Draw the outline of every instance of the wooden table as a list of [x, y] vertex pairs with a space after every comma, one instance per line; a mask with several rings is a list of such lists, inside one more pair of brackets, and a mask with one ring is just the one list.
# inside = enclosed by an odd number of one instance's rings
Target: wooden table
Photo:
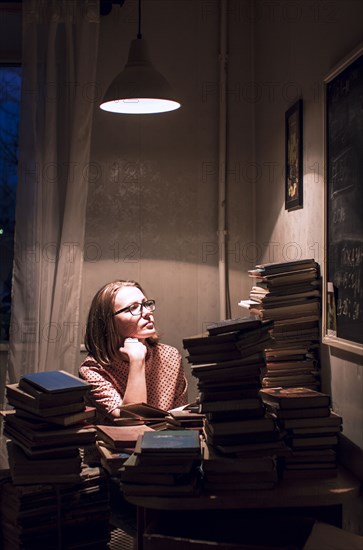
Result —
[[211, 494], [203, 493], [197, 496], [189, 497], [125, 496], [127, 501], [137, 506], [138, 518], [138, 531], [137, 550], [143, 550], [143, 534], [151, 511], [176, 511], [221, 510], [267, 510], [271, 509], [292, 510], [298, 514], [303, 509], [310, 511], [312, 517], [316, 517], [318, 509], [325, 512], [329, 522], [341, 527], [343, 503], [359, 494], [360, 486], [360, 481], [345, 469], [340, 466], [337, 478], [325, 479], [283, 480], [278, 483], [275, 489], [267, 490], [241, 491], [237, 493]]

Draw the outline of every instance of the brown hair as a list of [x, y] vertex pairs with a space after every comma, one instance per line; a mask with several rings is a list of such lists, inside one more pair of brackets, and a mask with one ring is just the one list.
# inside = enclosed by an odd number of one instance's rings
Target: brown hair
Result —
[[[105, 285], [97, 292], [92, 301], [88, 316], [85, 337], [85, 345], [86, 349], [95, 359], [99, 364], [105, 367], [118, 358], [118, 349], [121, 345], [120, 336], [116, 328], [116, 324], [112, 313], [114, 309], [115, 298], [118, 291], [123, 287], [136, 287], [145, 295], [141, 285], [135, 281], [129, 280], [117, 280]], [[147, 338], [147, 342], [151, 345], [155, 345], [159, 339], [155, 338]]]

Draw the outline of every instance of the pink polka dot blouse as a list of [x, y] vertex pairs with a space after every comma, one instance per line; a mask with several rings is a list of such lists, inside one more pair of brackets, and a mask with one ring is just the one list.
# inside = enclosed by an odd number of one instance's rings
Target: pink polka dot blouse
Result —
[[[181, 355], [176, 348], [160, 343], [153, 346], [147, 345], [148, 349], [145, 362], [145, 370], [148, 404], [166, 410], [181, 406], [187, 403], [187, 383], [183, 372]], [[92, 355], [88, 355], [79, 370], [79, 376], [92, 386], [90, 397], [91, 402], [95, 402], [100, 409], [108, 413], [121, 406], [127, 383], [128, 371], [128, 361], [121, 360], [104, 367], [98, 364]]]

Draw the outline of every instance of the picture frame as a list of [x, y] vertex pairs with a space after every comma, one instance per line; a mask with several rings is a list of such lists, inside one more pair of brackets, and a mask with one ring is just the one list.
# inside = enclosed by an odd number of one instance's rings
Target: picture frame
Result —
[[295, 210], [303, 207], [303, 101], [300, 99], [285, 112], [285, 210]]
[[363, 43], [329, 72], [324, 81], [324, 172], [325, 178], [324, 231], [325, 259], [323, 269], [322, 340], [324, 344], [357, 354], [363, 355], [363, 218], [362, 214], [363, 194], [363, 161], [361, 152], [363, 148], [363, 139], [362, 135], [363, 119], [361, 100], [363, 93]]

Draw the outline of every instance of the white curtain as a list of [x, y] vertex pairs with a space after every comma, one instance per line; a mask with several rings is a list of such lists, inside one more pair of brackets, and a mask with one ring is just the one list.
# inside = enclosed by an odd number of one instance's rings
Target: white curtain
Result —
[[23, 78], [20, 131], [19, 174], [16, 220], [11, 328], [9, 352], [8, 382], [17, 382], [21, 374], [28, 372], [62, 369], [75, 374], [79, 366], [81, 333], [80, 318], [80, 303], [86, 206], [94, 99], [97, 95], [96, 76], [99, 24], [99, 0], [23, 0]]

